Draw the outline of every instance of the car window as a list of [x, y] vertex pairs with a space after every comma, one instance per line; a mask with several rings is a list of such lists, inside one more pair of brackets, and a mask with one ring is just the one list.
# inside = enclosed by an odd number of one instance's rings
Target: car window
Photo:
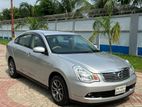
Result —
[[43, 38], [41, 38], [38, 36], [34, 35], [32, 39], [31, 47], [32, 49], [36, 47], [44, 47], [45, 49], [45, 45], [42, 39]]
[[61, 54], [80, 53], [88, 53], [99, 52], [94, 46], [93, 44], [92, 44], [88, 41], [82, 37], [78, 35], [49, 35], [47, 36], [46, 37], [46, 38], [52, 52], [55, 53]]
[[30, 35], [26, 35], [18, 37], [17, 41], [18, 39], [18, 41], [15, 42], [21, 45], [26, 47], [30, 47], [30, 43], [31, 39], [32, 36]]

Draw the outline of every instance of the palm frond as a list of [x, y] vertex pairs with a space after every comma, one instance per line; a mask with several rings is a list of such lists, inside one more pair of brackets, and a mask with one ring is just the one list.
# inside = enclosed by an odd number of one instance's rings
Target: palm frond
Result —
[[15, 29], [17, 29], [21, 28], [26, 25], [26, 21], [24, 20], [21, 21], [16, 23]]
[[97, 36], [101, 33], [103, 33], [103, 28], [104, 30], [103, 26], [104, 27], [102, 18], [98, 17], [99, 18], [96, 18], [94, 23], [93, 26], [93, 34], [90, 36], [89, 41], [94, 42], [94, 40], [96, 39], [96, 35]]
[[[88, 0], [79, 0], [75, 3], [75, 6], [73, 10], [73, 13], [78, 15], [79, 14], [86, 17], [87, 15], [86, 14], [88, 14], [90, 10], [91, 9], [94, 7], [94, 4], [90, 2]], [[85, 14], [85, 15], [84, 15]]]
[[26, 21], [20, 22], [16, 25], [16, 28], [22, 27], [26, 25], [28, 25], [30, 30], [35, 30], [44, 29], [48, 29], [48, 24], [43, 22], [45, 21], [44, 20], [40, 18], [30, 17], [28, 17], [24, 20]]
[[112, 39], [111, 39], [113, 43], [118, 43], [119, 42], [120, 34], [120, 26], [118, 22], [112, 27], [111, 31]]

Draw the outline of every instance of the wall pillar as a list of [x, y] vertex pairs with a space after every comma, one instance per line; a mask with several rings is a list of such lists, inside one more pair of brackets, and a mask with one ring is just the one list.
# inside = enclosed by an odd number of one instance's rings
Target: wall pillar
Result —
[[137, 39], [138, 35], [137, 37], [138, 33], [137, 35], [138, 30], [138, 26], [139, 16], [138, 14], [132, 14], [131, 17], [130, 31], [129, 42], [129, 54], [132, 55], [137, 55], [138, 54], [137, 43]]
[[72, 32], [75, 32], [75, 20], [73, 20]]
[[100, 38], [99, 34], [96, 38], [96, 44], [98, 49], [100, 50]]

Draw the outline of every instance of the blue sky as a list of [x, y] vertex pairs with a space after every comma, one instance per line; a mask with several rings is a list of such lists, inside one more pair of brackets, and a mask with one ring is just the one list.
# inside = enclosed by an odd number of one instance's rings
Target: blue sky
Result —
[[[0, 0], [0, 11], [1, 13], [2, 9], [6, 8], [10, 8], [10, 0]], [[38, 0], [13, 0], [14, 2], [14, 6], [17, 7], [18, 7], [21, 2], [28, 2], [29, 4], [33, 4]]]

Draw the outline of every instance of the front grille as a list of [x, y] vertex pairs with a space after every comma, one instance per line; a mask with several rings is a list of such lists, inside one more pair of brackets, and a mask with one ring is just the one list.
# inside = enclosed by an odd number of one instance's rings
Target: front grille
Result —
[[130, 76], [129, 69], [131, 68], [123, 68], [121, 71], [115, 72], [104, 73], [102, 74], [104, 79], [104, 81], [109, 82], [116, 82], [125, 80], [129, 78]]
[[[124, 94], [124, 93], [116, 95], [115, 94], [115, 90], [110, 90], [112, 91], [107, 91], [97, 92], [93, 92], [89, 93], [84, 97], [91, 98], [100, 98], [100, 97], [104, 98], [118, 96]], [[131, 85], [126, 87], [126, 92], [125, 93], [129, 91], [129, 90], [134, 88], [135, 86], [135, 84], [133, 84]]]

